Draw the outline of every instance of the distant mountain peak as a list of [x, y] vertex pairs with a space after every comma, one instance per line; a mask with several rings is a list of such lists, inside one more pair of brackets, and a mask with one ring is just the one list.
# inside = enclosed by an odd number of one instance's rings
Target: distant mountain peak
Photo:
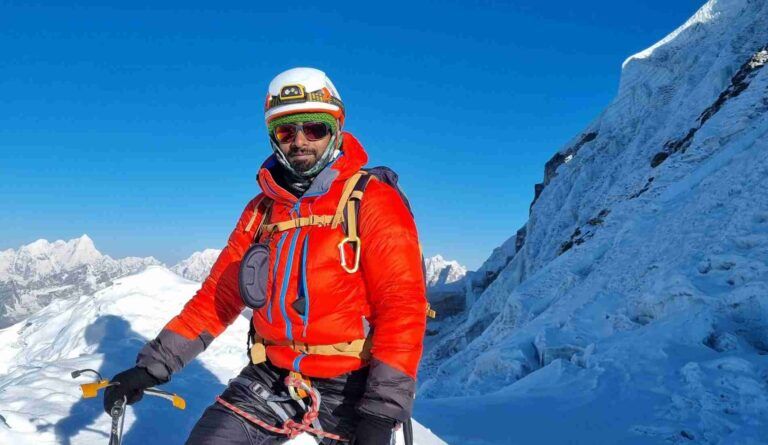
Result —
[[0, 328], [39, 310], [54, 300], [93, 292], [110, 284], [112, 279], [141, 271], [147, 266], [161, 263], [152, 257], [144, 258], [129, 257], [115, 260], [97, 250], [93, 241], [86, 233], [77, 238], [66, 241], [58, 240], [51, 242], [45, 239], [40, 239], [15, 249], [10, 249], [0, 252]]
[[185, 278], [193, 281], [202, 282], [208, 275], [212, 266], [222, 250], [209, 248], [202, 251], [198, 251], [193, 253], [188, 257], [170, 268], [172, 271]]
[[445, 260], [442, 255], [437, 254], [433, 256], [425, 258], [426, 278], [428, 288], [432, 287], [450, 284], [460, 280], [467, 274], [467, 269], [456, 261], [450, 260]]

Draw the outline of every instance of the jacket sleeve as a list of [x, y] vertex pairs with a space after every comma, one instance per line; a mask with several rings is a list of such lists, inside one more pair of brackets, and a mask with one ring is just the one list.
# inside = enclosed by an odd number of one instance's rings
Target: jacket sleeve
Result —
[[361, 414], [373, 415], [404, 423], [411, 415], [417, 371], [422, 352], [426, 321], [427, 302], [421, 252], [414, 219], [397, 191], [388, 185], [372, 178], [364, 194], [359, 212], [361, 245], [361, 266], [366, 284], [371, 311], [370, 324], [373, 331], [370, 369], [365, 392], [357, 408]]
[[178, 371], [197, 356], [201, 352], [234, 321], [244, 308], [239, 292], [239, 267], [241, 259], [251, 243], [255, 226], [247, 232], [246, 228], [253, 217], [261, 197], [257, 197], [246, 206], [236, 226], [202, 286], [186, 304], [180, 313], [167, 324], [156, 338], [147, 343], [139, 353], [137, 359], [137, 366], [147, 369], [149, 373], [164, 382], [170, 380], [171, 374]]

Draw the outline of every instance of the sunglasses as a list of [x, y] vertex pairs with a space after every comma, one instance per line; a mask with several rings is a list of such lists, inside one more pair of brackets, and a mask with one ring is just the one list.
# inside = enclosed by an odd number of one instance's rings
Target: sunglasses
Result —
[[280, 143], [289, 143], [294, 140], [299, 130], [303, 132], [307, 140], [312, 141], [320, 140], [330, 133], [330, 128], [326, 123], [320, 122], [306, 122], [302, 124], [286, 124], [278, 125], [274, 131], [274, 138]]

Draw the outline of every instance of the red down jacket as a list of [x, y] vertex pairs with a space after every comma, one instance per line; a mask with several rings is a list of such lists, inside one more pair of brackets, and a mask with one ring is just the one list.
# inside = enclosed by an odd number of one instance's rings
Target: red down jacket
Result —
[[[262, 236], [261, 240], [270, 244], [269, 277], [267, 283], [267, 304], [254, 312], [253, 323], [257, 334], [268, 341], [279, 342], [294, 340], [313, 345], [337, 344], [367, 337], [368, 324], [372, 330], [372, 345], [367, 394], [371, 400], [364, 407], [369, 413], [404, 421], [410, 414], [418, 364], [421, 356], [427, 306], [420, 249], [415, 222], [396, 189], [372, 177], [367, 186], [359, 210], [359, 235], [362, 241], [359, 272], [349, 274], [341, 266], [338, 245], [345, 236], [342, 226], [305, 226]], [[138, 364], [160, 379], [167, 379], [208, 346], [243, 310], [238, 281], [240, 261], [253, 240], [258, 223], [249, 225], [264, 194], [273, 200], [270, 222], [280, 222], [303, 216], [334, 214], [345, 182], [367, 163], [367, 155], [358, 141], [349, 133], [344, 133], [342, 154], [317, 176], [307, 192], [298, 199], [277, 184], [270, 170], [278, 165], [272, 155], [259, 170], [258, 180], [263, 192], [247, 205], [228, 241], [201, 288], [178, 315], [170, 321], [156, 339], [147, 344], [139, 355]], [[310, 377], [333, 377], [367, 365], [355, 357], [318, 356], [299, 354], [286, 347], [267, 346], [267, 358], [281, 368], [297, 370]], [[304, 316], [293, 305], [301, 297]], [[354, 258], [351, 247], [346, 253], [346, 258]]]

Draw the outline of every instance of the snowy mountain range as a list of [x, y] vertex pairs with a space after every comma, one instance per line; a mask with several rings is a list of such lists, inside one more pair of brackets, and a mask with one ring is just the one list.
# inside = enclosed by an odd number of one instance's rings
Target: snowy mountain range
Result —
[[[38, 311], [56, 299], [75, 297], [92, 293], [110, 285], [114, 279], [139, 272], [151, 265], [163, 265], [153, 257], [142, 258], [130, 257], [116, 260], [98, 251], [90, 237], [84, 235], [77, 239], [51, 242], [41, 239], [19, 248], [0, 251], [0, 328], [8, 326]], [[425, 259], [428, 285], [442, 300], [447, 295], [463, 295], [461, 280], [466, 273], [466, 269], [455, 261], [447, 261], [439, 255]], [[217, 249], [206, 249], [200, 252], [194, 252], [191, 256], [168, 268], [177, 274], [191, 281], [203, 282], [221, 251]]]
[[[768, 440], [768, 203], [768, 2], [761, 0], [710, 0], [689, 20], [663, 40], [624, 61], [617, 97], [595, 120], [547, 162], [542, 183], [536, 185], [528, 222], [492, 254], [479, 270], [466, 276], [465, 310], [433, 327], [422, 363], [416, 417], [452, 443], [638, 443], [763, 444]], [[466, 423], [498, 426], [467, 430]]]
[[207, 276], [216, 260], [221, 252], [221, 249], [206, 249], [201, 252], [195, 252], [189, 257], [172, 266], [170, 270], [187, 279], [198, 282], [202, 282]]
[[156, 265], [161, 263], [152, 257], [144, 258], [130, 257], [117, 260], [100, 253], [86, 234], [79, 238], [68, 241], [60, 241], [51, 242], [41, 239], [15, 250], [11, 249], [0, 251], [0, 328], [10, 325], [45, 307], [54, 300], [89, 294], [110, 285], [113, 279], [138, 272], [151, 265]]

